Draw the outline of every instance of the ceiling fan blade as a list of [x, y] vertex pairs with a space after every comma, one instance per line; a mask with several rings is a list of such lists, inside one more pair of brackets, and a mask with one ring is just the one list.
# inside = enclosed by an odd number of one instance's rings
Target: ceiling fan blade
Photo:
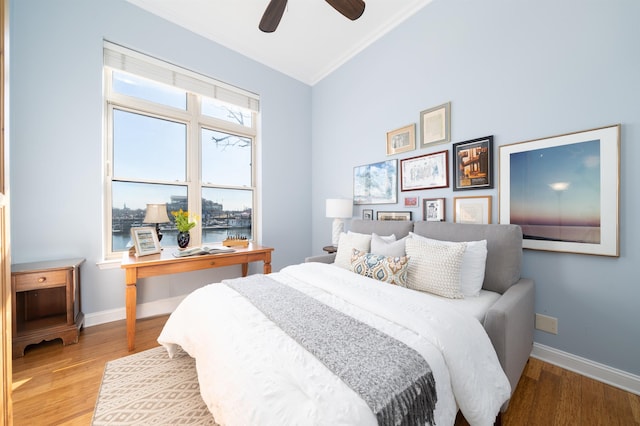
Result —
[[271, 0], [267, 6], [261, 20], [259, 25], [259, 29], [264, 32], [270, 33], [275, 31], [278, 26], [280, 21], [282, 17], [287, 4], [287, 0]]
[[351, 20], [355, 20], [359, 18], [363, 13], [365, 9], [365, 2], [361, 0], [326, 0], [331, 6], [339, 12], [346, 17]]

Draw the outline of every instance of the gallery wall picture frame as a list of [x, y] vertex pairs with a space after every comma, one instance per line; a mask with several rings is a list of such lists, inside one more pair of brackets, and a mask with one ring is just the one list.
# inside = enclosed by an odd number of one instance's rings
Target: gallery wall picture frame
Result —
[[468, 197], [454, 197], [454, 223], [479, 224], [491, 224], [491, 214], [492, 196], [470, 196]]
[[421, 138], [420, 147], [424, 148], [432, 145], [450, 142], [451, 116], [451, 103], [448, 102], [441, 105], [421, 111], [420, 116], [420, 124]]
[[354, 194], [353, 200], [355, 205], [378, 204], [393, 204], [397, 203], [397, 160], [393, 159], [380, 162], [354, 167], [354, 184], [353, 188]]
[[404, 207], [410, 208], [413, 207], [418, 207], [419, 205], [419, 197], [412, 196], [414, 197], [404, 197]]
[[487, 136], [485, 137], [452, 144], [452, 159], [453, 191], [480, 189], [489, 189], [494, 187], [493, 174], [493, 136]]
[[161, 248], [156, 231], [154, 227], [132, 227], [130, 231], [133, 244], [136, 256], [143, 256], [161, 253]]
[[392, 155], [406, 152], [414, 150], [416, 146], [415, 139], [415, 123], [411, 124], [387, 133], [386, 152], [387, 155]]
[[445, 203], [445, 198], [433, 198], [429, 199], [423, 199], [423, 221], [434, 221], [441, 222], [445, 221], [446, 216], [445, 213], [446, 204]]
[[619, 257], [620, 124], [500, 146], [499, 155], [499, 222], [518, 224], [523, 231], [523, 247], [527, 249]]
[[448, 150], [428, 154], [409, 158], [401, 160], [401, 190], [405, 191], [444, 188], [449, 186], [448, 171]]
[[376, 220], [397, 221], [408, 221], [412, 220], [412, 211], [401, 211], [403, 212], [395, 211], [377, 211], [376, 214]]
[[362, 214], [363, 221], [364, 220], [373, 220], [373, 209], [363, 209]]

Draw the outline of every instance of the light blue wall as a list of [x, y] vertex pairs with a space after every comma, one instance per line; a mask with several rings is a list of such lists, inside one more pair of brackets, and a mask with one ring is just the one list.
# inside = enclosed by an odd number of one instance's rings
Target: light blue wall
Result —
[[[523, 275], [537, 280], [536, 311], [559, 318], [559, 335], [536, 332], [535, 341], [635, 374], [640, 374], [640, 286], [635, 272], [640, 250], [640, 203], [634, 183], [640, 181], [640, 172], [633, 159], [640, 158], [640, 59], [638, 52], [640, 5], [636, 0], [505, 1], [437, 0], [312, 88], [135, 8], [122, 0], [12, 0], [11, 5], [11, 127], [12, 255], [15, 262], [82, 256], [89, 260], [83, 267], [83, 309], [87, 314], [124, 306], [124, 274], [119, 270], [100, 270], [95, 266], [101, 255], [101, 162], [102, 150], [101, 50], [103, 37], [261, 94], [263, 111], [263, 243], [276, 247], [274, 269], [300, 260], [330, 242], [331, 223], [324, 216], [324, 199], [352, 196], [352, 167], [385, 159], [385, 132], [418, 121], [420, 110], [452, 101], [452, 143], [493, 134], [496, 146], [618, 123], [622, 123], [620, 258], [525, 251]], [[195, 286], [238, 272], [217, 271], [206, 273], [191, 273], [169, 278], [146, 279], [139, 287], [139, 302], [151, 301], [186, 293]], [[410, 195], [447, 198], [447, 220], [452, 220], [453, 191], [431, 190]], [[497, 221], [498, 194], [496, 190], [474, 191], [473, 195], [493, 195], [493, 221]], [[416, 150], [397, 159], [447, 148], [442, 145], [430, 149]], [[371, 206], [376, 210], [404, 210], [400, 205]], [[421, 219], [421, 211], [413, 209], [414, 218]]]
[[[640, 57], [638, 53], [640, 2], [633, 0], [566, 0], [506, 1], [436, 0], [313, 88], [312, 250], [318, 254], [330, 238], [331, 220], [324, 218], [324, 198], [352, 195], [352, 167], [385, 159], [385, 132], [419, 121], [419, 111], [451, 100], [452, 106], [452, 143], [490, 135], [495, 137], [494, 160], [497, 165], [499, 145], [622, 123], [622, 141], [620, 211], [620, 258], [612, 258], [525, 250], [522, 274], [537, 281], [536, 311], [559, 318], [559, 335], [535, 331], [536, 342], [638, 375], [640, 371], [640, 281], [637, 274], [640, 249], [640, 198], [636, 183], [640, 182], [640, 168], [636, 164], [640, 154]], [[498, 189], [457, 193], [448, 189], [403, 193], [398, 196], [446, 197], [447, 221], [452, 221], [453, 196], [493, 195], [493, 222], [497, 223]], [[448, 144], [403, 154], [394, 158], [403, 158], [451, 148]], [[401, 205], [375, 205], [374, 210], [405, 210]], [[414, 219], [422, 220], [421, 209], [413, 209]]]
[[[308, 253], [310, 236], [310, 119], [311, 91], [310, 87], [148, 13], [122, 0], [15, 0], [10, 2], [11, 44], [10, 82], [11, 86], [11, 171], [12, 259], [13, 263], [71, 257], [85, 257], [87, 261], [82, 268], [82, 304], [85, 315], [124, 307], [124, 274], [120, 269], [100, 270], [96, 265], [102, 255], [102, 57], [103, 38], [260, 94], [262, 110], [262, 166], [260, 170], [263, 190], [262, 217], [262, 243], [276, 248], [272, 265], [277, 270], [288, 264], [301, 262]], [[141, 280], [137, 302], [144, 303], [187, 293], [200, 285], [238, 274], [239, 266], [223, 269]]]

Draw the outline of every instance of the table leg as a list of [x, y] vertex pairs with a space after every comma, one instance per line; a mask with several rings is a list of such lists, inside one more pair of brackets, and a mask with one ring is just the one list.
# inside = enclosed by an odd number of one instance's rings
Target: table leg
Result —
[[271, 265], [271, 253], [269, 252], [268, 251], [265, 255], [263, 269], [263, 273], [265, 274], [269, 274], [272, 272]]
[[242, 277], [246, 277], [248, 274], [248, 268], [249, 264], [247, 263], [243, 263], [242, 265], [241, 263], [242, 271]]
[[136, 268], [131, 269], [127, 269], [126, 274], [126, 316], [127, 336], [128, 350], [133, 351], [135, 347], [136, 316], [137, 291], [136, 282]]

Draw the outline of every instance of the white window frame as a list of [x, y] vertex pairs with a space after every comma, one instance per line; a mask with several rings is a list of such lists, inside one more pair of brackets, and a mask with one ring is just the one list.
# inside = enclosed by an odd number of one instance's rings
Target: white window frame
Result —
[[[186, 124], [187, 131], [186, 182], [170, 182], [136, 179], [125, 179], [130, 182], [169, 184], [177, 184], [187, 186], [188, 210], [199, 215], [202, 210], [202, 188], [209, 188], [252, 190], [252, 237], [255, 241], [259, 233], [258, 227], [260, 214], [258, 200], [260, 199], [257, 181], [258, 122], [259, 118], [259, 96], [176, 66], [141, 54], [105, 41], [104, 86], [104, 175], [103, 251], [105, 260], [113, 260], [121, 258], [123, 251], [113, 251], [112, 242], [112, 182], [122, 180], [113, 178], [113, 113], [114, 109], [156, 117]], [[225, 185], [202, 183], [201, 178], [201, 128], [228, 133], [252, 140], [251, 155], [251, 187], [237, 187]], [[184, 89], [187, 93], [186, 111], [117, 93], [112, 89], [113, 71], [126, 72], [161, 83]], [[203, 96], [251, 110], [251, 127], [238, 124], [201, 114], [201, 101]], [[202, 245], [202, 228], [199, 220], [196, 226], [191, 233], [191, 245], [195, 246]], [[164, 246], [178, 245], [175, 241], [163, 241]]]

